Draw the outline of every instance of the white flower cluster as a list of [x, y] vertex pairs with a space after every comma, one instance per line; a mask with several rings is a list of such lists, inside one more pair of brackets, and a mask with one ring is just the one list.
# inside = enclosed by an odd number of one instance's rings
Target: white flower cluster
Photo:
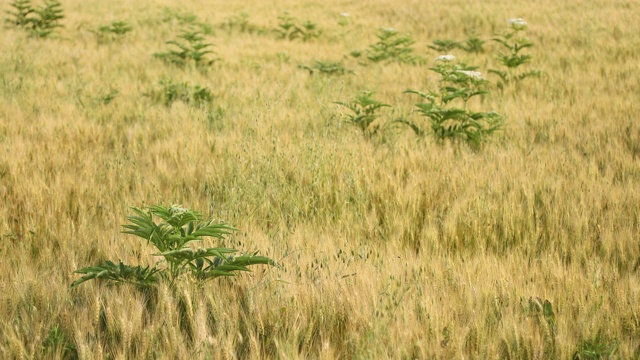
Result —
[[441, 55], [436, 58], [436, 61], [449, 62], [451, 62], [455, 60], [455, 56], [451, 55]]
[[397, 30], [395, 28], [391, 27], [389, 27], [381, 29], [385, 32], [390, 33], [395, 33]]
[[350, 13], [346, 12], [344, 12], [340, 13], [341, 18], [342, 17], [346, 17], [344, 18], [349, 17], [350, 17]]
[[523, 30], [527, 28], [527, 23], [524, 19], [520, 18], [514, 18], [508, 20], [509, 25], [515, 30]]
[[459, 70], [456, 72], [464, 75], [470, 78], [477, 80], [484, 80], [481, 73], [476, 71], [460, 70]]

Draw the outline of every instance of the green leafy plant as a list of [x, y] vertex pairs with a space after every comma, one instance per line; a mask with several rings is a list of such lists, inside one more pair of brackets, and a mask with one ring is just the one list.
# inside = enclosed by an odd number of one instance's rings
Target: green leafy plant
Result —
[[114, 34], [120, 36], [124, 35], [129, 32], [132, 31], [132, 27], [125, 22], [123, 21], [115, 21], [108, 25], [100, 26], [98, 30], [101, 33], [109, 33]]
[[[394, 61], [404, 63], [418, 63], [422, 60], [418, 56], [414, 55], [413, 45], [416, 43], [410, 35], [402, 35], [394, 28], [382, 28], [378, 30], [377, 36], [378, 40], [375, 44], [370, 45], [366, 52], [367, 59], [373, 62]], [[360, 52], [352, 52], [352, 56], [360, 56]]]
[[599, 331], [590, 339], [585, 339], [581, 341], [577, 349], [574, 353], [572, 357], [573, 360], [588, 360], [607, 359], [613, 357], [617, 351], [620, 343], [615, 339], [611, 340], [606, 338], [605, 334], [601, 331]]
[[367, 91], [363, 91], [356, 95], [355, 99], [350, 102], [336, 102], [334, 103], [348, 109], [352, 112], [346, 115], [348, 122], [360, 128], [366, 135], [373, 135], [380, 129], [380, 125], [376, 121], [379, 117], [378, 111], [384, 107], [391, 107], [391, 105], [383, 103], [373, 98], [374, 93]]
[[34, 9], [31, 4], [31, 0], [16, 0], [9, 4], [13, 9], [13, 11], [5, 11], [10, 17], [5, 19], [5, 23], [12, 26], [21, 27], [29, 25], [32, 20], [33, 19], [29, 16], [34, 13]]
[[307, 41], [311, 39], [319, 37], [321, 33], [319, 29], [318, 28], [317, 24], [309, 20], [305, 20], [301, 25], [300, 29], [302, 30], [301, 32], [303, 41]]
[[166, 62], [180, 66], [185, 66], [192, 63], [196, 66], [207, 66], [212, 64], [217, 60], [207, 58], [208, 55], [215, 53], [209, 49], [213, 44], [205, 42], [205, 38], [202, 32], [196, 29], [184, 30], [178, 35], [176, 40], [167, 41], [166, 44], [175, 47], [166, 52], [158, 53], [154, 53], [153, 56]]
[[[275, 265], [274, 261], [267, 257], [255, 253], [236, 255], [237, 249], [222, 247], [205, 247], [201, 246], [206, 236], [222, 240], [237, 229], [223, 223], [217, 223], [212, 220], [203, 220], [203, 216], [197, 212], [175, 205], [168, 207], [155, 205], [145, 209], [132, 207], [133, 215], [128, 217], [130, 224], [125, 225], [123, 233], [134, 235], [143, 239], [158, 250], [152, 255], [163, 258], [152, 266], [133, 266], [107, 261], [99, 265], [87, 267], [76, 271], [81, 277], [71, 284], [71, 289], [92, 279], [100, 279], [113, 283], [130, 283], [144, 288], [155, 286], [161, 281], [167, 281], [172, 285], [179, 277], [188, 275], [200, 281], [226, 276], [232, 276], [241, 271], [250, 272], [248, 266], [260, 264], [267, 265]], [[161, 222], [155, 222], [156, 217]]]
[[484, 53], [484, 45], [486, 41], [480, 38], [473, 32], [468, 32], [467, 37], [462, 43], [459, 48], [469, 53]]
[[149, 96], [157, 102], [164, 104], [166, 107], [177, 101], [181, 101], [188, 104], [192, 104], [199, 106], [213, 102], [213, 95], [209, 88], [199, 85], [192, 85], [187, 82], [175, 82], [170, 79], [160, 80], [160, 87], [150, 92]]
[[[486, 140], [488, 136], [502, 127], [503, 119], [501, 115], [493, 111], [487, 112], [479, 112], [468, 109], [468, 101], [474, 97], [488, 93], [484, 88], [487, 82], [478, 71], [474, 71], [478, 68], [455, 62], [455, 56], [449, 55], [444, 55], [436, 58], [436, 66], [430, 69], [441, 76], [439, 89], [437, 91], [423, 92], [412, 90], [405, 91], [405, 93], [417, 94], [426, 101], [416, 104], [418, 111], [429, 120], [432, 132], [437, 140], [462, 140], [476, 147]], [[426, 133], [422, 127], [405, 119], [395, 120], [409, 125], [419, 135]]]
[[212, 35], [214, 32], [213, 27], [209, 24], [205, 22], [199, 21], [197, 15], [191, 12], [172, 8], [166, 6], [163, 10], [162, 21], [166, 23], [170, 23], [180, 25], [178, 26], [185, 27], [185, 26], [198, 29], [202, 34], [207, 35]]
[[432, 45], [428, 45], [428, 47], [439, 52], [449, 52], [459, 47], [459, 42], [451, 39], [438, 39], [434, 40]]
[[58, 324], [53, 324], [50, 328], [45, 339], [42, 344], [44, 352], [49, 356], [54, 357], [56, 353], [60, 354], [63, 358], [68, 359], [77, 359], [78, 355], [76, 346], [68, 340]]
[[435, 50], [439, 52], [449, 52], [455, 49], [460, 49], [465, 51], [469, 53], [483, 53], [484, 51], [483, 45], [486, 41], [478, 37], [472, 30], [471, 32], [467, 32], [467, 39], [461, 41], [457, 41], [449, 39], [442, 40], [438, 39], [433, 41], [433, 44], [428, 46], [430, 48]]
[[33, 27], [32, 32], [38, 37], [48, 37], [56, 28], [63, 27], [58, 21], [64, 18], [61, 2], [54, 0], [45, 0], [44, 6], [39, 6], [34, 12], [36, 16], [35, 20], [33, 22]]
[[115, 21], [107, 25], [103, 25], [98, 28], [97, 31], [94, 31], [98, 39], [98, 41], [102, 42], [109, 41], [121, 38], [125, 35], [133, 30], [133, 29], [130, 25], [123, 21]]
[[496, 36], [492, 40], [502, 45], [506, 52], [498, 52], [497, 56], [498, 60], [506, 69], [505, 71], [494, 69], [489, 70], [489, 72], [498, 75], [504, 85], [513, 80], [522, 80], [531, 76], [540, 76], [540, 70], [520, 71], [518, 70], [521, 66], [529, 62], [532, 57], [530, 54], [524, 54], [522, 50], [532, 47], [533, 43], [521, 34], [527, 29], [528, 25], [522, 18], [509, 19], [509, 31], [503, 34]]
[[343, 75], [347, 73], [351, 73], [353, 72], [344, 68], [344, 63], [340, 61], [336, 62], [332, 61], [323, 61], [315, 60], [314, 65], [310, 66], [306, 65], [299, 65], [299, 68], [303, 69], [308, 70], [310, 74], [314, 74], [316, 72], [323, 74], [334, 75]]
[[290, 15], [289, 11], [284, 13], [278, 17], [278, 26], [275, 30], [279, 37], [283, 39], [293, 40], [298, 38], [307, 41], [320, 36], [320, 31], [315, 23], [314, 23], [309, 20], [302, 22]]
[[45, 0], [44, 4], [37, 7], [33, 7], [30, 1], [24, 0], [17, 0], [9, 5], [15, 10], [6, 12], [12, 17], [6, 19], [6, 23], [14, 26], [26, 28], [33, 36], [43, 38], [49, 36], [57, 28], [62, 27], [60, 20], [64, 18], [62, 6], [60, 2], [56, 0]]
[[278, 26], [275, 30], [276, 34], [277, 32], [281, 38], [291, 40], [298, 36], [299, 29], [296, 25], [296, 19], [291, 16], [288, 12], [286, 12], [278, 17], [279, 23], [278, 21]]

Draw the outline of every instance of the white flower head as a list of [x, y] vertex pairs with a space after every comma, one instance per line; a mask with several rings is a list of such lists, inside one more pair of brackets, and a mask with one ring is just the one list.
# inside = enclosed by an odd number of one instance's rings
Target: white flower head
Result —
[[527, 28], [527, 23], [524, 19], [520, 18], [514, 18], [508, 20], [508, 24], [515, 30], [523, 30]]
[[395, 33], [397, 30], [393, 27], [389, 27], [381, 29], [385, 32], [390, 33]]
[[175, 214], [182, 214], [187, 212], [187, 209], [186, 209], [179, 205], [175, 205], [174, 203], [169, 209], [170, 213]]
[[341, 17], [345, 17], [346, 18], [351, 16], [350, 13], [346, 12], [341, 12], [340, 15]]
[[476, 71], [464, 70], [459, 70], [456, 72], [464, 75], [470, 78], [477, 80], [484, 80], [481, 73]]
[[455, 56], [451, 55], [441, 55], [436, 58], [436, 61], [447, 62], [451, 62], [455, 60]]

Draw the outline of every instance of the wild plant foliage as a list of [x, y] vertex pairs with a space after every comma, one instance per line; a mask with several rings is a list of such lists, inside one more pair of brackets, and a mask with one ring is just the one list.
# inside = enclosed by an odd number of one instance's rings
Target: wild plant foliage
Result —
[[[440, 75], [439, 86], [437, 90], [426, 92], [407, 90], [406, 93], [417, 94], [426, 101], [415, 105], [419, 112], [428, 119], [433, 134], [438, 141], [447, 139], [462, 140], [476, 147], [486, 140], [488, 136], [502, 127], [503, 119], [501, 115], [494, 111], [485, 112], [481, 111], [474, 111], [468, 108], [468, 102], [474, 97], [487, 94], [486, 86], [487, 80], [478, 72], [476, 67], [457, 62], [453, 55], [444, 55], [436, 58], [436, 66], [430, 69]], [[419, 135], [425, 133], [421, 126], [402, 120], [401, 122], [408, 124]]]
[[339, 105], [351, 111], [345, 115], [348, 122], [360, 128], [364, 134], [372, 135], [379, 131], [381, 125], [376, 123], [376, 121], [379, 117], [378, 111], [382, 108], [387, 107], [391, 107], [391, 105], [383, 103], [373, 98], [373, 93], [369, 91], [361, 91], [351, 102], [334, 102]]
[[[394, 61], [404, 63], [418, 63], [422, 60], [419, 56], [415, 55], [413, 45], [415, 44], [415, 40], [408, 34], [401, 34], [396, 28], [382, 28], [378, 30], [377, 35], [378, 41], [375, 43], [370, 45], [366, 52], [366, 56], [369, 61], [373, 62]], [[352, 55], [358, 55], [359, 53], [352, 53]]]
[[201, 21], [195, 13], [175, 8], [165, 7], [162, 11], [162, 22], [177, 26], [181, 28], [192, 28], [196, 29], [205, 35], [213, 35], [214, 31], [213, 27], [205, 21]]
[[460, 49], [468, 53], [474, 53], [478, 54], [484, 52], [484, 45], [486, 41], [477, 36], [474, 31], [467, 31], [467, 38], [463, 40], [459, 41], [454, 40], [450, 39], [437, 39], [433, 41], [433, 44], [428, 46], [428, 47], [441, 53], [447, 53], [455, 49]]
[[181, 101], [187, 104], [198, 106], [202, 106], [211, 103], [213, 100], [213, 94], [209, 88], [197, 84], [193, 85], [187, 82], [176, 82], [171, 79], [165, 79], [160, 81], [158, 88], [154, 89], [148, 94], [153, 100], [166, 106], [169, 106], [177, 101]]
[[30, 15], [34, 13], [34, 8], [32, 7], [31, 0], [16, 0], [9, 4], [14, 9], [5, 12], [10, 16], [5, 19], [5, 23], [9, 25], [14, 26], [20, 27], [29, 25], [32, 21], [32, 17]]
[[206, 247], [202, 245], [206, 237], [223, 240], [237, 229], [223, 223], [217, 223], [212, 220], [204, 220], [200, 213], [175, 205], [168, 207], [156, 205], [145, 209], [132, 207], [133, 215], [128, 217], [130, 224], [122, 225], [126, 230], [122, 233], [134, 235], [143, 239], [156, 248], [157, 252], [151, 255], [164, 259], [146, 267], [125, 265], [121, 262], [106, 261], [98, 265], [83, 268], [75, 272], [83, 275], [71, 284], [72, 289], [89, 280], [100, 279], [113, 283], [127, 283], [145, 287], [157, 285], [161, 281], [167, 281], [172, 284], [181, 276], [190, 276], [200, 281], [225, 276], [232, 276], [241, 271], [250, 272], [248, 266], [260, 264], [275, 265], [274, 261], [267, 257], [255, 253], [236, 255], [237, 249], [222, 247]]
[[519, 81], [531, 76], [539, 76], [541, 71], [537, 70], [521, 71], [519, 69], [522, 65], [529, 63], [533, 56], [523, 53], [524, 50], [533, 46], [532, 42], [522, 34], [528, 27], [527, 22], [521, 18], [517, 18], [508, 20], [509, 26], [508, 31], [491, 39], [501, 45], [505, 51], [497, 53], [497, 58], [500, 64], [504, 66], [507, 70], [492, 69], [488, 71], [499, 76], [503, 84], [507, 84], [511, 81]]
[[[582, 339], [578, 345], [578, 349], [573, 354], [572, 359], [576, 359], [580, 360], [585, 359], [606, 359], [615, 358], [620, 346], [620, 340], [614, 338], [600, 330], [598, 332], [590, 337]], [[640, 355], [640, 348], [636, 353], [636, 355]]]
[[14, 9], [7, 12], [10, 17], [5, 20], [6, 23], [12, 26], [20, 27], [26, 29], [33, 36], [43, 38], [47, 37], [53, 33], [58, 28], [62, 27], [60, 20], [64, 18], [62, 6], [60, 2], [56, 0], [45, 0], [43, 5], [35, 7], [32, 5], [30, 0], [16, 0], [9, 5]]
[[321, 32], [316, 24], [309, 20], [303, 22], [294, 17], [289, 12], [285, 12], [278, 17], [278, 25], [275, 31], [280, 38], [289, 40], [300, 39], [303, 41], [308, 41], [312, 39], [320, 37]]
[[210, 48], [214, 45], [205, 41], [205, 36], [200, 30], [193, 28], [182, 30], [175, 40], [166, 41], [166, 44], [172, 47], [166, 52], [154, 53], [153, 56], [162, 60], [168, 63], [183, 67], [190, 64], [199, 67], [205, 67], [213, 64], [217, 59], [212, 59], [208, 56], [215, 53]]
[[97, 37], [99, 42], [106, 42], [111, 41], [122, 38], [128, 33], [132, 31], [133, 29], [131, 25], [124, 21], [114, 21], [109, 24], [98, 27], [97, 31], [94, 31]]

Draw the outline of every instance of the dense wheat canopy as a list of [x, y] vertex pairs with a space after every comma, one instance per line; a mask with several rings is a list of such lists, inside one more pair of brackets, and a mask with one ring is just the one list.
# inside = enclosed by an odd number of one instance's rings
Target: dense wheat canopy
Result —
[[[134, 1], [62, 0], [63, 26], [42, 39], [7, 22], [0, 41], [0, 358], [165, 359], [260, 358], [393, 359], [586, 358], [590, 354], [627, 358], [640, 358], [640, 11], [636, 1], [616, 0], [568, 1], [457, 1], [340, 0], [312, 1]], [[260, 253], [277, 260], [280, 267], [259, 266], [237, 277], [159, 287], [155, 293], [94, 281], [70, 290], [76, 270], [108, 259], [143, 266], [153, 262], [149, 246], [121, 232], [131, 206], [141, 206], [181, 204], [241, 230], [221, 245]], [[480, 147], [415, 135], [410, 128], [391, 123], [398, 118], [427, 123], [414, 109], [418, 98], [403, 91], [435, 89], [439, 80], [431, 69], [440, 53], [428, 47], [437, 39], [463, 39], [472, 32], [487, 40], [484, 54], [450, 50], [459, 60], [476, 66], [491, 82], [490, 91], [470, 104], [504, 115], [504, 127]], [[501, 87], [488, 70], [497, 66], [493, 36], [504, 30], [512, 18], [526, 19], [531, 59], [525, 68], [541, 70], [541, 75]], [[380, 28], [390, 28], [411, 36], [418, 62], [372, 61], [350, 55], [354, 51], [365, 54]], [[373, 136], [346, 122], [341, 105], [366, 90], [391, 107], [379, 108], [380, 130]], [[159, 55], [187, 28], [203, 33], [211, 63], [182, 65]], [[284, 12], [301, 23], [311, 20], [319, 34], [284, 40], [275, 30]], [[346, 71], [333, 75], [311, 70], [315, 61], [341, 63]], [[122, 21], [132, 29], [120, 35], [98, 28]], [[11, 7], [7, 0], [0, 5], [4, 18]]]

